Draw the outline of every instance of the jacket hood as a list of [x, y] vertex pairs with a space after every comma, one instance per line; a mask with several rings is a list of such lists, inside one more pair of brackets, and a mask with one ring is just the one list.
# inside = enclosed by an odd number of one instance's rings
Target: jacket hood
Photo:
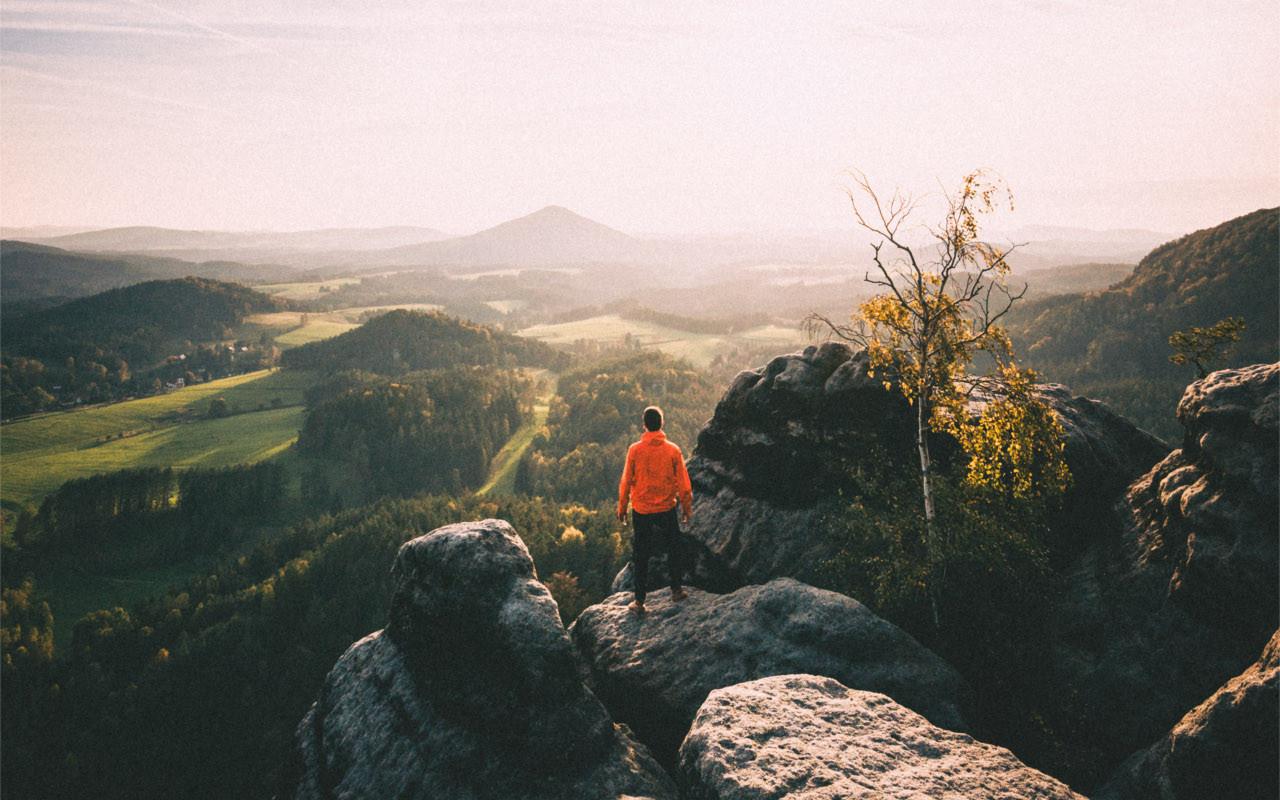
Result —
[[640, 439], [643, 444], [655, 445], [660, 445], [666, 443], [666, 438], [665, 433], [661, 430], [656, 431], [645, 431]]

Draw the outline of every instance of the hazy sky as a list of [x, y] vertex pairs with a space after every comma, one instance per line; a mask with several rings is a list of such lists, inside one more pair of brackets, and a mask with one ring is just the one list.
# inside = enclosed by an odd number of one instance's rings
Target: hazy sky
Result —
[[214, 1], [0, 2], [0, 221], [8, 225], [151, 225], [236, 229], [419, 224], [464, 233], [555, 203], [630, 232], [704, 232], [839, 228], [849, 224], [840, 173], [857, 166], [880, 182], [927, 190], [978, 165], [999, 169], [1016, 193], [1016, 223], [1150, 228], [1171, 233], [1204, 227], [1280, 199], [1280, 3], [888, 2], [667, 3], [221, 2]]

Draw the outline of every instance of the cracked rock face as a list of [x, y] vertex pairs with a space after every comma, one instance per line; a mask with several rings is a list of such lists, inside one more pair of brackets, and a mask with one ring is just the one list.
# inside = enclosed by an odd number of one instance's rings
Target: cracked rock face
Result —
[[1242, 800], [1280, 796], [1276, 757], [1280, 747], [1280, 722], [1276, 711], [1280, 703], [1280, 631], [1271, 637], [1259, 660], [1185, 715], [1166, 736], [1128, 760], [1106, 786], [1095, 795], [1095, 800], [1191, 800], [1212, 797], [1222, 800]]
[[650, 595], [649, 611], [641, 616], [627, 609], [631, 594], [617, 594], [585, 610], [571, 628], [571, 637], [591, 670], [591, 686], [617, 719], [625, 723], [662, 759], [672, 760], [698, 709], [712, 690], [771, 675], [805, 673], [835, 678], [847, 686], [884, 693], [948, 729], [965, 729], [971, 691], [956, 671], [898, 627], [880, 618], [856, 600], [789, 579], [778, 579], [763, 585], [749, 586], [721, 596], [690, 588], [688, 599], [674, 604], [666, 590]]
[[689, 734], [680, 749], [680, 779], [690, 800], [759, 800], [782, 797], [813, 800], [946, 797], [1066, 800], [1081, 798], [1062, 783], [1021, 763], [1006, 749], [976, 741], [968, 735], [941, 729], [884, 695], [850, 689], [829, 678], [807, 675], [788, 675], [765, 678], [713, 691], [699, 710]]
[[[687, 533], [741, 583], [758, 583], [784, 576], [813, 581], [814, 570], [833, 555], [818, 507], [845, 484], [849, 464], [879, 466], [894, 458], [914, 458], [914, 416], [899, 393], [884, 390], [883, 376], [873, 376], [867, 355], [836, 342], [773, 358], [764, 368], [739, 374], [720, 401], [714, 415], [702, 432], [688, 465], [695, 492], [695, 514]], [[1064, 386], [1041, 386], [1040, 397], [1058, 412], [1066, 432], [1066, 459], [1074, 478], [1066, 502], [1068, 514], [1079, 517], [1110, 514], [1110, 505], [1131, 481], [1168, 453], [1168, 447], [1096, 401], [1072, 395]], [[931, 447], [940, 465], [957, 456], [957, 446], [949, 436], [938, 435]]]
[[583, 683], [574, 652], [551, 595], [538, 580], [525, 545], [505, 521], [489, 520], [443, 527], [403, 544], [393, 568], [395, 590], [388, 627], [355, 643], [332, 668], [319, 697], [298, 728], [296, 798], [511, 798], [675, 797], [673, 784], [647, 751], [618, 726]]
[[1280, 621], [1276, 605], [1280, 471], [1277, 467], [1280, 365], [1270, 364], [1216, 372], [1188, 386], [1177, 410], [1185, 429], [1184, 443], [1131, 484], [1125, 497], [1116, 503], [1120, 527], [1081, 552], [1068, 570], [1066, 588], [1056, 610], [1052, 682], [1073, 692], [1073, 711], [1088, 720], [1087, 736], [1073, 745], [1098, 749], [1097, 763], [1105, 775], [1127, 756], [1168, 731], [1180, 717], [1253, 661]]
[[1178, 416], [1185, 428], [1184, 444], [1133, 485], [1128, 496], [1142, 566], [1168, 571], [1168, 595], [1207, 624], [1223, 624], [1265, 634], [1277, 626], [1275, 603], [1258, 603], [1259, 598], [1272, 597], [1280, 577], [1277, 555], [1280, 496], [1280, 364], [1259, 365], [1215, 372], [1189, 386], [1179, 404]]

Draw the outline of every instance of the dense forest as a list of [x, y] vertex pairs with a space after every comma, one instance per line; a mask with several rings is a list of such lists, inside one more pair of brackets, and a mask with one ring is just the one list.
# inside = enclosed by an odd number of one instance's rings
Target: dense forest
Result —
[[[340, 467], [341, 479], [366, 497], [389, 495], [404, 496], [427, 491], [458, 493], [482, 485], [488, 474], [490, 461], [523, 420], [532, 399], [532, 383], [506, 371], [464, 366], [408, 373], [393, 380], [368, 373], [340, 372], [308, 392], [308, 414], [297, 445], [301, 453]], [[324, 483], [307, 487], [312, 499], [326, 508], [336, 487], [329, 486], [330, 478], [313, 476], [309, 480]]]
[[1277, 209], [1263, 209], [1160, 246], [1144, 258], [1129, 277], [1104, 292], [1056, 296], [1030, 302], [1015, 308], [1008, 324], [1020, 354], [1048, 380], [1068, 384], [1074, 391], [1103, 399], [1150, 431], [1171, 439], [1178, 434], [1173, 412], [1185, 384], [1196, 376], [1193, 369], [1169, 363], [1169, 336], [1192, 326], [1208, 326], [1227, 317], [1242, 317], [1247, 329], [1228, 361], [1217, 367], [1276, 361], [1280, 330], [1280, 259]]
[[277, 355], [270, 342], [258, 339], [224, 344], [247, 315], [284, 308], [280, 301], [239, 285], [197, 278], [144, 282], [0, 321], [4, 355], [0, 367], [0, 400], [5, 418], [80, 402], [98, 402], [158, 391], [163, 382], [205, 380], [271, 365]]
[[396, 375], [415, 370], [433, 369], [462, 364], [509, 367], [525, 366], [565, 368], [569, 357], [540, 342], [497, 331], [492, 328], [438, 313], [394, 310], [373, 319], [356, 329], [331, 339], [310, 343], [286, 352], [281, 360], [284, 366], [332, 371], [361, 370], [387, 375]]
[[64, 562], [79, 570], [116, 570], [168, 563], [200, 554], [225, 553], [248, 538], [252, 531], [277, 521], [285, 502], [287, 474], [279, 462], [262, 463], [214, 470], [131, 469], [69, 481], [43, 499], [37, 513], [21, 515], [14, 531], [13, 547], [5, 547], [5, 580], [53, 562]]
[[646, 405], [657, 404], [664, 409], [667, 436], [688, 454], [692, 452], [698, 430], [710, 417], [720, 390], [691, 365], [656, 352], [642, 352], [579, 368], [560, 376], [559, 395], [552, 403], [545, 433], [539, 434], [518, 469], [517, 488], [522, 492], [561, 499], [592, 503], [613, 498], [628, 446], [641, 435], [640, 417]]
[[39, 587], [19, 582], [5, 589], [3, 606], [3, 764], [7, 793], [30, 797], [209, 798], [269, 796], [288, 760], [294, 729], [331, 664], [354, 640], [385, 624], [389, 585], [388, 566], [401, 543], [445, 523], [489, 517], [508, 519], [520, 533], [567, 618], [602, 595], [630, 548], [607, 511], [534, 499], [436, 496], [380, 503], [296, 524], [205, 576], [132, 609], [104, 609], [77, 622], [69, 652], [54, 658], [49, 610], [34, 598]]

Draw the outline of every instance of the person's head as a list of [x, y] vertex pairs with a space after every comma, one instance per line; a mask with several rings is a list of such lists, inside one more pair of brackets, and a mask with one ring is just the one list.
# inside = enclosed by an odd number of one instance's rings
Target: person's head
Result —
[[648, 406], [643, 413], [643, 423], [646, 430], [651, 432], [661, 430], [663, 423], [663, 414], [660, 408], [656, 406]]

